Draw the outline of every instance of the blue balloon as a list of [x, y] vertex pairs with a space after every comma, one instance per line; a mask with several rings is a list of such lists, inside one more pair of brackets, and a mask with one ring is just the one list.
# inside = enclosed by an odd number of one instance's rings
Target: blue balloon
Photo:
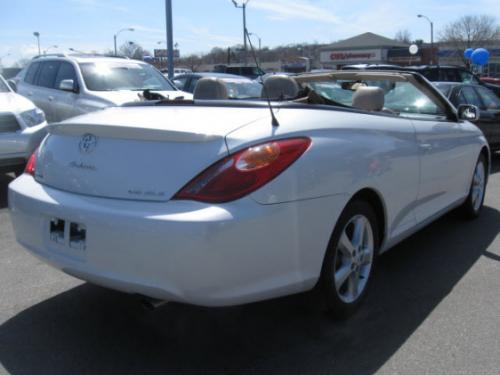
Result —
[[471, 60], [473, 64], [482, 66], [487, 64], [489, 60], [490, 54], [487, 49], [481, 48], [475, 49], [471, 56]]
[[464, 56], [466, 59], [470, 59], [474, 51], [472, 48], [467, 48], [464, 52]]

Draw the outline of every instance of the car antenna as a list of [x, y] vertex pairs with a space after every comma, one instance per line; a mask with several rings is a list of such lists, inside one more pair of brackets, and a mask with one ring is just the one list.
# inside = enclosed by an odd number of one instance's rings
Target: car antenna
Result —
[[[270, 98], [265, 83], [264, 85], [264, 82], [262, 83], [263, 87], [263, 91], [267, 101], [268, 107], [269, 108], [272, 120], [272, 126], [275, 127], [281, 126], [280, 125], [274, 113]], [[261, 71], [260, 66], [260, 65], [256, 56], [254, 48], [252, 43], [247, 29], [245, 27], [245, 35], [249, 43], [253, 59], [258, 70]]]

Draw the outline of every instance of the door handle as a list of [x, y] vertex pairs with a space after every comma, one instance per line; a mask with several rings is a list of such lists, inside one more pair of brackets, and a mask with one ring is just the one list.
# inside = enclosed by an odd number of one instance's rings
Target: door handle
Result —
[[54, 99], [54, 97], [52, 96], [48, 96], [48, 100], [51, 101], [55, 100]]
[[420, 143], [419, 146], [420, 148], [426, 152], [427, 152], [433, 149], [433, 148], [432, 144], [428, 143]]

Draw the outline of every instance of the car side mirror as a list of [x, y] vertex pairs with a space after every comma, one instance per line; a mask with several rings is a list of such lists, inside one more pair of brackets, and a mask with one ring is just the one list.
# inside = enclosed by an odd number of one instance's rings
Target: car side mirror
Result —
[[10, 80], [7, 81], [8, 84], [11, 89], [15, 92], [17, 92], [17, 85], [15, 81], [10, 79]]
[[78, 91], [75, 87], [73, 79], [64, 79], [66, 80], [62, 80], [59, 85], [59, 89], [65, 91], [77, 93]]
[[458, 111], [458, 116], [460, 119], [465, 120], [472, 122], [477, 122], [480, 118], [480, 112], [478, 107], [473, 105], [465, 105], [463, 104], [458, 106], [457, 113]]

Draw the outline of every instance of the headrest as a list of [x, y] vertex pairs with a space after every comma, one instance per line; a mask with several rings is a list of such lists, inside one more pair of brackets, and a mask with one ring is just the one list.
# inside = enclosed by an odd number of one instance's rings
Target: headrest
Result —
[[216, 78], [212, 77], [205, 77], [198, 80], [192, 97], [196, 100], [197, 99], [220, 100], [228, 99], [228, 94], [227, 89], [224, 83], [220, 80]]
[[385, 98], [383, 89], [373, 86], [361, 86], [354, 93], [352, 102], [352, 106], [356, 108], [368, 111], [381, 111], [384, 106]]
[[287, 76], [281, 75], [273, 75], [264, 80], [264, 87], [262, 91], [261, 97], [266, 99], [266, 95], [271, 99], [293, 99], [297, 97], [299, 93], [300, 88], [297, 82], [292, 78]]

